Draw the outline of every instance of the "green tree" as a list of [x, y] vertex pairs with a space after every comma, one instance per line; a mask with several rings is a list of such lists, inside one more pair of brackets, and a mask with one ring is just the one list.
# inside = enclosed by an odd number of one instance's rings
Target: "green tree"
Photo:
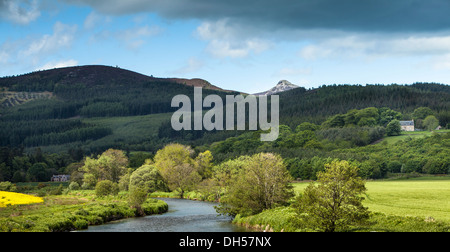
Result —
[[100, 197], [110, 195], [117, 195], [119, 191], [119, 189], [118, 184], [113, 182], [109, 180], [103, 180], [99, 182], [98, 182], [95, 187], [95, 192], [96, 196]]
[[192, 156], [194, 152], [191, 147], [179, 144], [170, 144], [159, 150], [158, 150], [154, 158], [154, 164], [158, 169], [163, 177], [165, 177], [167, 170], [171, 169], [179, 165], [186, 164], [193, 164], [194, 162]]
[[195, 165], [198, 172], [202, 177], [203, 179], [211, 177], [212, 173], [211, 168], [212, 170], [212, 163], [213, 157], [210, 151], [208, 150], [207, 150], [203, 152], [198, 154], [198, 155], [195, 159]]
[[389, 108], [384, 107], [384, 108], [379, 109], [380, 111], [380, 125], [384, 126], [388, 126], [386, 125], [393, 120], [399, 120], [402, 118], [402, 114]]
[[130, 179], [129, 190], [132, 191], [137, 188], [141, 188], [147, 193], [151, 193], [157, 191], [167, 191], [167, 186], [164, 181], [157, 168], [153, 165], [144, 164], [131, 174]]
[[194, 166], [185, 162], [184, 164], [179, 165], [166, 169], [165, 174], [165, 178], [169, 187], [170, 191], [178, 191], [181, 198], [184, 198], [184, 193], [195, 188], [197, 184], [201, 181], [201, 177]]
[[422, 123], [426, 130], [427, 130], [431, 131], [436, 129], [439, 125], [439, 121], [435, 116], [431, 115], [428, 115], [423, 121], [423, 123]]
[[401, 134], [401, 126], [399, 121], [395, 119], [391, 121], [387, 124], [386, 130], [386, 134], [389, 136], [397, 136]]
[[47, 164], [42, 162], [40, 162], [32, 165], [29, 169], [27, 173], [28, 180], [31, 181], [37, 182], [38, 181], [42, 182], [43, 181], [49, 181], [50, 177]]
[[105, 180], [109, 180], [115, 183], [118, 183], [121, 176], [125, 174], [127, 170], [128, 160], [123, 151], [119, 150], [109, 149], [103, 153], [96, 159], [87, 157], [83, 165], [80, 169], [84, 174], [83, 182], [91, 187], [95, 186], [98, 181]]
[[426, 107], [420, 107], [416, 109], [415, 109], [413, 113], [413, 117], [415, 120], [418, 119], [425, 119], [427, 116], [432, 115], [434, 114], [432, 110], [430, 108]]
[[308, 122], [304, 122], [302, 123], [296, 127], [295, 132], [298, 132], [308, 130], [314, 131], [319, 129], [321, 127], [313, 123]]
[[413, 118], [415, 122], [415, 127], [421, 129], [422, 129], [426, 126], [423, 123], [423, 122], [426, 117], [434, 114], [432, 110], [430, 108], [426, 107], [420, 107], [416, 109], [415, 109], [413, 114]]
[[238, 214], [245, 215], [256, 214], [266, 209], [272, 208], [276, 206], [285, 204], [293, 195], [292, 186], [289, 184], [292, 179], [281, 157], [271, 153], [260, 153], [252, 156], [243, 166], [238, 175], [233, 178], [227, 189], [226, 194], [222, 197], [220, 206], [216, 209], [219, 213], [234, 216]]
[[317, 173], [318, 179], [317, 184], [312, 182], [297, 199], [297, 208], [300, 214], [300, 218], [302, 219], [313, 227], [326, 232], [332, 232], [344, 229], [354, 223], [367, 219], [369, 217], [367, 208], [362, 205], [363, 196], [360, 195], [366, 191], [365, 182], [358, 175], [358, 168], [345, 161], [335, 160], [329, 164], [325, 165], [326, 171]]
[[225, 161], [213, 167], [213, 178], [219, 186], [226, 189], [233, 181], [238, 175], [243, 168], [251, 158], [250, 156], [239, 156], [238, 158]]

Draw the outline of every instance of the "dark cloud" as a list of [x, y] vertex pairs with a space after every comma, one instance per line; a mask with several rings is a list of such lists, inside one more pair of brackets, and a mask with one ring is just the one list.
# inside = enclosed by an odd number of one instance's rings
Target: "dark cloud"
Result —
[[116, 15], [143, 12], [153, 12], [167, 18], [184, 19], [189, 18], [212, 21], [226, 18], [233, 22], [254, 26], [262, 26], [268, 29], [317, 29], [378, 32], [416, 32], [448, 30], [450, 26], [450, 1], [446, 0], [318, 0], [202, 0], [108, 0], [65, 0], [69, 2], [88, 5], [101, 12]]
[[36, 0], [29, 1], [27, 0], [0, 0], [0, 20], [2, 19], [14, 22], [20, 24], [27, 24], [33, 21], [39, 17], [40, 13], [37, 2]]

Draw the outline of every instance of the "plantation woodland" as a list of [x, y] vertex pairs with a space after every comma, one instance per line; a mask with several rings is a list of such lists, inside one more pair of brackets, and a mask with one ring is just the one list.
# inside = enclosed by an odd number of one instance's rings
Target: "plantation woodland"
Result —
[[[325, 183], [332, 172], [345, 168], [361, 180], [383, 179], [399, 176], [413, 176], [419, 174], [435, 174], [444, 175], [450, 173], [450, 86], [436, 83], [417, 83], [409, 85], [330, 85], [312, 89], [298, 88], [280, 93], [280, 123], [278, 140], [271, 142], [260, 142], [260, 131], [239, 130], [219, 131], [176, 131], [171, 128], [170, 117], [177, 108], [171, 107], [171, 98], [181, 93], [193, 98], [193, 86], [189, 80], [154, 78], [118, 68], [103, 66], [85, 66], [56, 69], [0, 78], [0, 173], [0, 182], [47, 182], [56, 174], [70, 174], [72, 188], [91, 189], [100, 195], [116, 194], [120, 191], [128, 191], [134, 205], [141, 206], [147, 194], [157, 192], [176, 192], [181, 198], [189, 191], [200, 191], [204, 199], [221, 202], [218, 212], [236, 217], [259, 214], [265, 210], [289, 205], [295, 196], [289, 184], [294, 181], [321, 181]], [[216, 94], [223, 98], [227, 95], [237, 95], [241, 92], [223, 90], [203, 81], [203, 95]], [[327, 188], [319, 186], [317, 191], [310, 187], [296, 202], [308, 202], [315, 204], [314, 198]], [[414, 120], [416, 132], [402, 132], [399, 121]], [[350, 221], [367, 217], [365, 210], [356, 202], [354, 206], [362, 210], [358, 216], [347, 213], [341, 216], [350, 216]], [[325, 224], [324, 231], [335, 231], [341, 227], [333, 226], [338, 222]], [[355, 200], [365, 189], [358, 179], [359, 191], [354, 194], [348, 192]], [[301, 209], [312, 214], [315, 208], [307, 208], [305, 203]], [[270, 191], [266, 184], [276, 185]], [[259, 188], [254, 193], [249, 185]], [[253, 177], [262, 178], [252, 182]]]

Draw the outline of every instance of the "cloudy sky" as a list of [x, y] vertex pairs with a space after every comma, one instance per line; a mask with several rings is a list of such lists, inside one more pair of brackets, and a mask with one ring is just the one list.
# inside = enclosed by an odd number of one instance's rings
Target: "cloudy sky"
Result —
[[0, 0], [0, 76], [8, 76], [57, 67], [97, 64], [115, 66], [158, 77], [203, 78], [220, 87], [251, 93], [267, 90], [283, 79], [308, 88], [327, 84], [380, 84], [426, 82], [450, 83], [450, 0], [241, 0], [18, 0], [17, 0]]

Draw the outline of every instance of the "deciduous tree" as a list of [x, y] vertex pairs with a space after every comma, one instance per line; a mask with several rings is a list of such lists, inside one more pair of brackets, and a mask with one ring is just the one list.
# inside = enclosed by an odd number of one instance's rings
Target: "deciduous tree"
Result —
[[281, 157], [271, 153], [260, 153], [252, 156], [242, 168], [238, 175], [232, 179], [227, 192], [221, 201], [221, 205], [217, 209], [220, 213], [234, 216], [238, 214], [245, 215], [258, 213], [266, 209], [272, 208], [276, 206], [285, 204], [293, 195], [292, 186], [289, 184], [292, 179], [285, 166]]
[[337, 230], [342, 229], [353, 223], [364, 220], [369, 217], [367, 208], [362, 205], [363, 196], [362, 195], [366, 190], [364, 181], [358, 177], [358, 168], [349, 164], [347, 161], [338, 161], [336, 160], [326, 165], [326, 170], [323, 172], [319, 172], [317, 183], [312, 182], [298, 198], [298, 208], [301, 218], [313, 227], [326, 232], [333, 232]]

